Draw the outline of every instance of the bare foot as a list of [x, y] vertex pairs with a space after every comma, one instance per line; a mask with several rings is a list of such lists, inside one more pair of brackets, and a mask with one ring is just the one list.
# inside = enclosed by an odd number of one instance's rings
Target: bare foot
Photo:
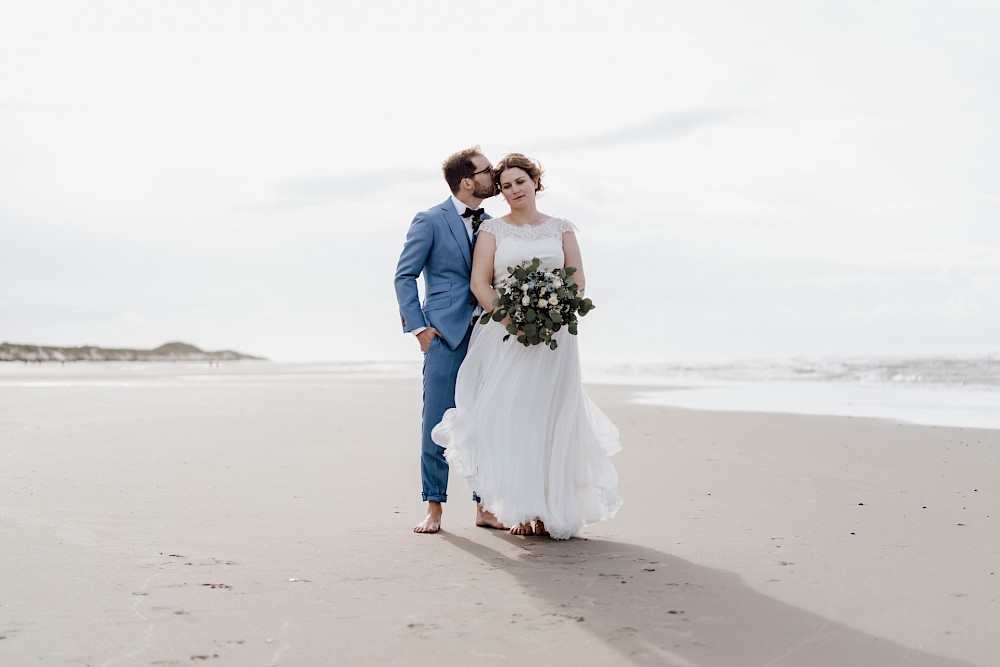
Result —
[[496, 517], [495, 515], [484, 510], [481, 505], [477, 504], [477, 512], [475, 524], [480, 527], [487, 527], [497, 529], [506, 530], [507, 526], [503, 525]]
[[413, 532], [418, 533], [437, 533], [440, 529], [443, 510], [440, 502], [429, 501], [428, 504], [428, 513], [426, 518], [421, 523], [414, 527]]
[[547, 536], [550, 534], [546, 529], [544, 524], [540, 518], [536, 518], [534, 522], [534, 534], [540, 536]]
[[530, 522], [526, 523], [519, 524], [509, 529], [509, 533], [512, 535], [529, 536], [533, 534], [532, 524]]

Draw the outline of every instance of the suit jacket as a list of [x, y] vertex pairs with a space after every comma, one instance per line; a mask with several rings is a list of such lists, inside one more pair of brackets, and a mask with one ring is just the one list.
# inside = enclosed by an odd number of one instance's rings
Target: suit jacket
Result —
[[[472, 254], [465, 225], [449, 197], [442, 203], [416, 215], [410, 225], [397, 266], [394, 282], [403, 331], [408, 332], [421, 327], [435, 327], [449, 347], [456, 349], [465, 336], [477, 302], [470, 288]], [[416, 279], [422, 273], [424, 277], [425, 289], [424, 303], [420, 305]]]

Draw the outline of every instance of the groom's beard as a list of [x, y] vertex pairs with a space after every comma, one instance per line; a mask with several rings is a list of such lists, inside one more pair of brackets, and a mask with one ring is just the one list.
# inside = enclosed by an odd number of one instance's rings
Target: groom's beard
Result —
[[473, 194], [474, 197], [480, 199], [487, 199], [493, 197], [498, 193], [498, 189], [495, 183], [491, 183], [488, 187], [485, 186], [480, 189], [478, 182]]

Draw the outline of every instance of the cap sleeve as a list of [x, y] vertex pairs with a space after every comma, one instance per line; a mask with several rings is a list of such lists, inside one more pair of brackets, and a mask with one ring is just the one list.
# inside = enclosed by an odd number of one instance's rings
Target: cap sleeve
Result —
[[565, 219], [559, 219], [557, 223], [560, 233], [571, 232], [577, 232], [578, 228], [575, 224]]
[[499, 236], [498, 232], [501, 224], [498, 218], [492, 218], [484, 221], [480, 225], [479, 230], [480, 232], [485, 231], [490, 233], [495, 236]]

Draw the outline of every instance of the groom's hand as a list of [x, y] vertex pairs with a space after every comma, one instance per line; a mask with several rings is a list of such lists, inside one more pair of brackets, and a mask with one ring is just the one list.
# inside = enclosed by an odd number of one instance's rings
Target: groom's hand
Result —
[[428, 328], [420, 332], [416, 337], [423, 352], [426, 353], [429, 349], [430, 344], [435, 337], [439, 335], [435, 327], [428, 327]]

